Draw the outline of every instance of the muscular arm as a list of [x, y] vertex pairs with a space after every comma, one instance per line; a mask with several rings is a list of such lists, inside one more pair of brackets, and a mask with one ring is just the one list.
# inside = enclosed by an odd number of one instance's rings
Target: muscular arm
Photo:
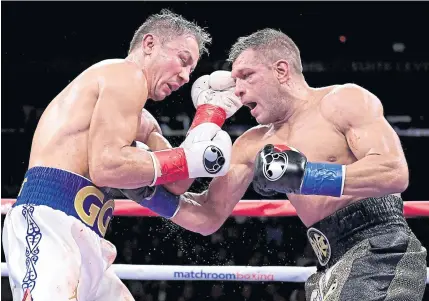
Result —
[[366, 90], [355, 85], [347, 85], [338, 91], [332, 100], [332, 105], [334, 109], [333, 119], [339, 130], [345, 134], [350, 149], [358, 160], [354, 163], [347, 166], [343, 194], [367, 197], [374, 197], [403, 192], [407, 188], [409, 176], [407, 163], [401, 145], [399, 138], [396, 133], [384, 117], [382, 104], [376, 96]]
[[[142, 110], [140, 125], [139, 129], [137, 133], [136, 140], [144, 143], [153, 151], [155, 151], [172, 148], [171, 144], [169, 142], [166, 138], [162, 136], [162, 132], [161, 128], [155, 118], [145, 109]], [[162, 185], [172, 193], [178, 195], [185, 193], [193, 183], [194, 179], [188, 179], [179, 181]]]
[[154, 167], [151, 157], [147, 151], [129, 146], [136, 138], [141, 112], [147, 98], [147, 91], [146, 84], [143, 74], [130, 65], [111, 66], [99, 79], [99, 96], [93, 114], [89, 132], [88, 151], [90, 176], [95, 185], [117, 188], [135, 188], [150, 185], [154, 178]]
[[181, 201], [181, 205], [180, 209], [172, 221], [185, 229], [205, 235], [209, 235], [218, 230], [230, 215], [236, 205], [244, 195], [253, 177], [253, 166], [245, 156], [245, 139], [239, 137], [233, 146], [231, 164], [230, 169], [226, 175], [222, 177], [215, 178], [210, 182], [209, 189], [200, 194], [194, 193], [185, 193]]

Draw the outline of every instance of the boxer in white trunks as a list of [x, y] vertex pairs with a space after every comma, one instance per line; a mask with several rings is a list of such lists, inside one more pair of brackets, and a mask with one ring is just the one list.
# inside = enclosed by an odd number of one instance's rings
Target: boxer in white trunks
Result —
[[[235, 103], [223, 96], [222, 71], [212, 75], [211, 84], [219, 89], [208, 94], [202, 102], [194, 102], [197, 107], [195, 118], [185, 140], [180, 147], [173, 148], [161, 134], [155, 119], [143, 109], [148, 98], [159, 102], [188, 82], [190, 74], [211, 40], [209, 34], [197, 25], [168, 10], [149, 17], [136, 32], [131, 42], [129, 54], [125, 59], [115, 59], [99, 62], [83, 72], [52, 100], [42, 115], [34, 135], [28, 169], [15, 204], [6, 216], [3, 231], [3, 244], [14, 301], [33, 299], [37, 301], [104, 300], [134, 300], [129, 291], [112, 270], [111, 265], [116, 256], [116, 248], [104, 238], [114, 210], [114, 202], [107, 191], [120, 188], [126, 195], [146, 195], [139, 203], [167, 218], [172, 218], [177, 213], [179, 201], [176, 195], [185, 192], [196, 177], [214, 177], [224, 175], [228, 170], [232, 145], [230, 137], [221, 128], [223, 122], [241, 106], [239, 100]], [[136, 141], [145, 142], [152, 152], [140, 147], [133, 147]]]

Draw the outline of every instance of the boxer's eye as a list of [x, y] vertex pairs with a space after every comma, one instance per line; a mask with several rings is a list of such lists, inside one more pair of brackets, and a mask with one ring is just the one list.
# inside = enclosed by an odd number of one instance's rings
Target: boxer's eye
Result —
[[183, 66], [186, 66], [188, 64], [189, 58], [184, 55], [180, 55], [179, 57], [181, 61]]
[[246, 73], [244, 74], [243, 75], [243, 79], [249, 79], [249, 77], [253, 74], [251, 73]]

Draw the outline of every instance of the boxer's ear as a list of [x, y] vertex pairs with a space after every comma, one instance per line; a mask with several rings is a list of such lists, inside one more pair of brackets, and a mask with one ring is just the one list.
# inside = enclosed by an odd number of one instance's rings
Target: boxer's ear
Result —
[[278, 79], [281, 84], [286, 83], [290, 76], [290, 72], [289, 63], [285, 60], [279, 60], [274, 63], [273, 67], [275, 74], [276, 78]]
[[155, 43], [155, 38], [152, 34], [148, 33], [149, 34], [145, 34], [142, 40], [142, 49], [144, 53], [148, 55], [152, 53]]

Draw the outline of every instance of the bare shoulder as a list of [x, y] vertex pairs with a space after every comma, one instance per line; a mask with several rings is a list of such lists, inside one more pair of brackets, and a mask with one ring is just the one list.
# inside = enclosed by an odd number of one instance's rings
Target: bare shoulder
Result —
[[326, 119], [334, 123], [342, 128], [346, 128], [348, 127], [357, 121], [364, 122], [367, 120], [371, 120], [377, 117], [383, 116], [383, 107], [381, 101], [373, 93], [358, 85], [354, 84], [345, 84], [334, 86], [322, 99], [320, 105], [321, 111]]
[[105, 60], [91, 66], [88, 70], [91, 70], [93, 74], [97, 77], [100, 89], [111, 87], [120, 88], [122, 87], [128, 90], [122, 92], [129, 93], [143, 94], [147, 96], [147, 82], [142, 70], [140, 69], [134, 64], [123, 59], [108, 59], [110, 60]]
[[236, 163], [249, 164], [253, 164], [256, 155], [258, 150], [259, 150], [260, 142], [264, 136], [268, 131], [270, 127], [265, 125], [259, 125], [249, 129], [236, 139], [233, 146], [232, 155], [232, 162]]
[[249, 147], [248, 143], [254, 143], [261, 140], [263, 136], [267, 133], [270, 127], [266, 125], [259, 125], [251, 128], [247, 130], [241, 135], [238, 137], [234, 143], [234, 146], [243, 147]]

